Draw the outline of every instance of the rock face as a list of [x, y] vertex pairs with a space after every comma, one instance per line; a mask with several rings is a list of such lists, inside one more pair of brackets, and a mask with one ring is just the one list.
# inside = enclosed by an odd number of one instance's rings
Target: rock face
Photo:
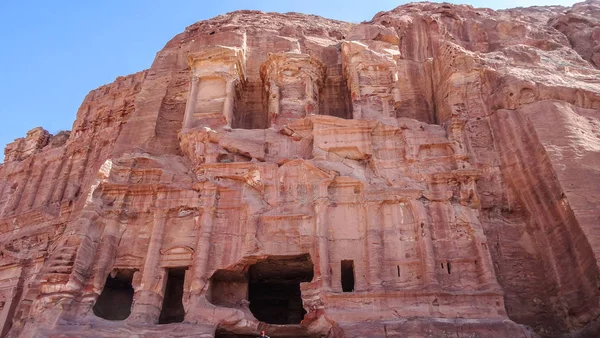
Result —
[[39, 127], [7, 146], [0, 174], [0, 335], [10, 337], [191, 337], [253, 337], [261, 330], [274, 337], [596, 337], [600, 330], [600, 1], [589, 1], [569, 7], [535, 7], [496, 11], [444, 4], [418, 3], [379, 13], [369, 22], [351, 24], [313, 16], [239, 11], [194, 24], [166, 44], [149, 70], [123, 77], [88, 94], [70, 131], [53, 136]]

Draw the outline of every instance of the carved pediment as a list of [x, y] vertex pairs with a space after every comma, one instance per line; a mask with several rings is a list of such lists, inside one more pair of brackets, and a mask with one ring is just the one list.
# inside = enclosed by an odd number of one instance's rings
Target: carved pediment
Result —
[[245, 80], [245, 59], [244, 50], [240, 48], [216, 45], [202, 49], [202, 51], [194, 53], [188, 55], [188, 63], [194, 75], [201, 78], [202, 77], [219, 75], [225, 78], [230, 77], [241, 80]]
[[320, 83], [325, 76], [326, 70], [326, 66], [319, 60], [313, 56], [306, 54], [298, 53], [285, 52], [281, 53], [270, 53], [267, 61], [261, 66], [260, 73], [262, 78], [265, 83], [278, 79], [281, 77], [291, 77], [298, 78], [303, 74], [309, 77], [314, 81]]
[[187, 246], [175, 246], [167, 249], [161, 250], [161, 266], [166, 267], [175, 267], [190, 266], [192, 262], [194, 250]]
[[187, 246], [177, 246], [166, 249], [161, 250], [161, 254], [164, 255], [172, 255], [193, 254], [194, 250], [191, 248]]

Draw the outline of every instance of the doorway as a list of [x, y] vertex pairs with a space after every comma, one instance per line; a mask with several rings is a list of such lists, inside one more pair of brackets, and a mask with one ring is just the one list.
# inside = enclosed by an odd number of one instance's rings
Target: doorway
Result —
[[123, 320], [129, 317], [133, 300], [134, 290], [132, 286], [133, 276], [136, 270], [126, 269], [119, 269], [112, 272], [107, 278], [103, 289], [92, 309], [94, 314], [99, 317], [109, 320]]
[[300, 286], [300, 282], [310, 282], [314, 275], [312, 262], [307, 254], [299, 256], [272, 256], [263, 261], [251, 265], [249, 269], [249, 278], [248, 295], [250, 303], [249, 308], [256, 318], [260, 321], [271, 324], [299, 324], [306, 313], [303, 307]]
[[341, 260], [341, 283], [343, 292], [353, 292], [354, 290], [355, 277], [354, 268], [354, 260]]
[[159, 324], [177, 323], [184, 321], [185, 311], [182, 302], [184, 287], [185, 272], [187, 268], [167, 268], [167, 281], [165, 289], [162, 308], [159, 319]]

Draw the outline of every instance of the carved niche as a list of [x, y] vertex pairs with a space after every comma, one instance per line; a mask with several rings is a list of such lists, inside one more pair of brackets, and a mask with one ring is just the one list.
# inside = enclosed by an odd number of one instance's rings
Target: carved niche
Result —
[[270, 53], [268, 59], [261, 67], [260, 73], [265, 87], [265, 94], [270, 125], [282, 125], [292, 120], [310, 115], [319, 115], [319, 99], [326, 73], [326, 68], [321, 62], [311, 55], [298, 53], [286, 52], [282, 53]]
[[357, 41], [351, 41], [342, 43], [342, 63], [352, 101], [353, 119], [378, 120], [382, 118], [396, 118], [395, 106], [400, 102], [399, 89], [396, 84], [398, 80], [397, 65], [397, 59], [400, 55], [398, 48], [389, 46], [380, 49], [376, 52], [367, 45]]
[[234, 101], [237, 93], [242, 90], [245, 79], [245, 55], [242, 49], [234, 47], [213, 46], [205, 48], [202, 51], [188, 55], [188, 63], [192, 73], [191, 86], [185, 112], [183, 129], [191, 129], [201, 126], [231, 126], [234, 115]]

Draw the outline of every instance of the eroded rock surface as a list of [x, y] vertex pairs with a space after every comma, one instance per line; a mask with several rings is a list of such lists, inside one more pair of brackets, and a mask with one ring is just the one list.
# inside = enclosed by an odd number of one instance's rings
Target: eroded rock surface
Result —
[[83, 102], [71, 131], [52, 135], [39, 127], [7, 146], [0, 173], [0, 335], [11, 337], [166, 337], [250, 337], [265, 329], [271, 337], [596, 337], [599, 331], [600, 181], [600, 2], [591, 0], [570, 7], [535, 7], [496, 11], [457, 5], [423, 3], [404, 5], [358, 25], [305, 15], [238, 11], [192, 25], [168, 42], [149, 70], [124, 77], [91, 92]]

